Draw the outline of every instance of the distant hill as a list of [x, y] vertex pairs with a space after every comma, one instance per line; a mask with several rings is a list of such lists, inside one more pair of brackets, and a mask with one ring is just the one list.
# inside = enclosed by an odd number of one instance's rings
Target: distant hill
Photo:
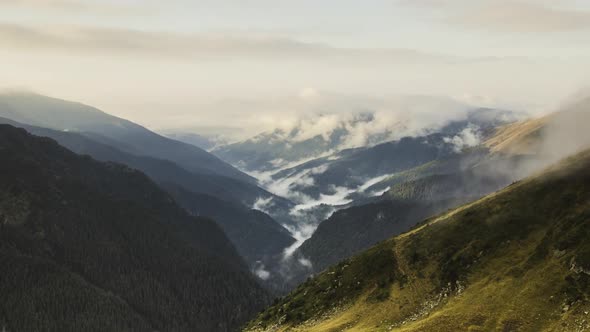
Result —
[[80, 156], [60, 146], [54, 140], [35, 136], [9, 125], [0, 125], [0, 149], [2, 157], [0, 169], [0, 261], [3, 267], [0, 279], [0, 326], [9, 331], [155, 331], [233, 331], [264, 304], [267, 297], [220, 228], [209, 219], [190, 216], [144, 174], [121, 164], [98, 162], [87, 156]]
[[514, 184], [492, 195], [429, 219], [411, 231], [385, 241], [352, 258], [342, 261], [301, 285], [289, 295], [279, 300], [248, 325], [246, 331], [512, 331], [583, 331], [589, 329], [590, 293], [590, 197], [590, 151], [585, 151], [558, 164], [535, 176]]
[[164, 137], [130, 121], [110, 115], [90, 106], [77, 103], [29, 93], [2, 93], [0, 97], [0, 117], [4, 117], [21, 123], [53, 129], [80, 133], [91, 138], [96, 141], [114, 146], [123, 151], [134, 154], [169, 160], [192, 172], [207, 174], [215, 174], [234, 178], [243, 181], [254, 183], [255, 180], [200, 148]]
[[[375, 193], [373, 198], [353, 193], [348, 196], [355, 199], [327, 218], [320, 222], [315, 232], [294, 253], [295, 257], [308, 260], [313, 267], [310, 271], [302, 271], [293, 279], [295, 284], [305, 279], [310, 273], [323, 271], [327, 267], [362, 251], [379, 242], [408, 230], [421, 220], [435, 214], [482, 197], [536, 172], [572, 152], [590, 146], [590, 136], [583, 129], [590, 121], [587, 103], [578, 103], [541, 120], [532, 120], [512, 125], [501, 126], [490, 131], [487, 142], [495, 142], [491, 145], [483, 144], [477, 147], [466, 149], [460, 153], [450, 153], [432, 160], [381, 178], [364, 189], [364, 193]], [[405, 160], [402, 153], [395, 153], [391, 158]], [[524, 152], [514, 147], [526, 148]], [[496, 150], [500, 145], [504, 148]]]
[[[220, 224], [240, 253], [252, 267], [258, 261], [280, 253], [294, 241], [287, 230], [263, 212], [251, 210], [243, 204], [260, 197], [274, 197], [254, 185], [223, 176], [195, 174], [188, 171], [169, 161], [148, 157], [133, 155], [119, 150], [111, 146], [96, 142], [89, 138], [78, 133], [58, 131], [39, 127], [25, 125], [6, 119], [0, 118], [0, 123], [7, 123], [17, 127], [21, 127], [36, 135], [49, 137], [55, 140], [63, 146], [77, 153], [89, 155], [101, 161], [117, 162], [142, 171], [171, 192], [178, 202], [182, 206], [194, 215], [210, 217]], [[276, 197], [275, 201], [280, 202], [280, 198]]]
[[208, 137], [193, 133], [180, 131], [164, 131], [163, 135], [169, 138], [182, 142], [194, 145], [205, 150], [209, 150], [217, 146], [216, 140]]
[[[393, 109], [389, 112], [380, 112], [366, 111], [353, 114], [322, 114], [315, 117], [302, 119], [291, 129], [279, 129], [261, 134], [246, 140], [217, 147], [212, 152], [224, 160], [250, 172], [268, 172], [275, 173], [281, 170], [290, 168], [308, 161], [324, 157], [332, 156], [343, 150], [370, 147], [386, 142], [399, 140], [404, 137], [424, 136], [437, 132], [449, 134], [461, 131], [466, 122], [479, 126], [494, 126], [515, 121], [520, 115], [509, 111], [490, 109], [479, 109], [467, 110], [466, 106], [449, 102], [447, 99], [426, 98], [408, 98], [400, 109]], [[419, 116], [428, 109], [454, 114], [444, 121], [439, 114], [440, 121], [430, 124]], [[408, 115], [415, 111], [414, 117]], [[401, 115], [405, 109], [407, 114]]]
[[319, 201], [322, 197], [343, 196], [341, 203], [354, 199], [354, 194], [374, 195], [373, 191], [365, 190], [384, 177], [419, 166], [432, 161], [457, 154], [466, 149], [476, 147], [493, 134], [496, 128], [515, 120], [517, 115], [507, 111], [488, 109], [476, 109], [467, 112], [466, 118], [458, 121], [453, 121], [431, 133], [406, 137], [372, 146], [343, 150], [337, 153], [312, 160], [293, 167], [284, 169], [271, 175], [265, 184], [268, 189], [299, 203], [306, 201], [302, 197]]
[[482, 197], [507, 185], [519, 178], [506, 173], [492, 171], [498, 167], [509, 167], [509, 165], [518, 163], [519, 159], [505, 158], [501, 159], [491, 158], [486, 154], [478, 151], [441, 159], [399, 174], [384, 182], [388, 184], [387, 190], [380, 196], [363, 204], [359, 203], [336, 212], [328, 219], [321, 222], [316, 231], [295, 253], [313, 262], [313, 271], [320, 272], [327, 267], [353, 255], [383, 240], [411, 229], [418, 222], [435, 214]]

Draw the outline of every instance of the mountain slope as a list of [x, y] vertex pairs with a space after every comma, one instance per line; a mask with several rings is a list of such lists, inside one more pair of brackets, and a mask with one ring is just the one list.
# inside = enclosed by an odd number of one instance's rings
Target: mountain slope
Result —
[[536, 176], [512, 185], [502, 191], [429, 220], [414, 230], [386, 241], [351, 259], [344, 261], [305, 283], [292, 293], [264, 312], [249, 326], [248, 330], [297, 331], [491, 331], [581, 331], [590, 329], [588, 314], [590, 307], [590, 228], [590, 150], [566, 160]]
[[342, 103], [336, 111], [332, 105], [310, 104], [302, 107], [311, 106], [316, 110], [309, 112], [300, 112], [300, 115], [277, 129], [259, 134], [246, 140], [217, 147], [212, 152], [221, 158], [250, 172], [274, 172], [314, 159], [333, 154], [346, 149], [368, 147], [409, 136], [423, 136], [433, 132], [438, 132], [450, 122], [463, 120], [491, 122], [503, 118], [502, 122], [515, 116], [513, 112], [487, 109], [471, 110], [468, 106], [449, 99], [429, 96], [399, 96], [375, 105], [367, 100], [358, 105], [353, 101], [344, 102], [340, 97], [336, 103]]
[[483, 143], [494, 153], [517, 155], [537, 155], [554, 161], [559, 158], [572, 153], [590, 144], [590, 133], [587, 129], [587, 124], [590, 120], [590, 98], [583, 98], [565, 106], [559, 111], [540, 118], [518, 122], [499, 128], [493, 136]]
[[107, 144], [129, 153], [169, 160], [192, 172], [228, 176], [242, 181], [255, 182], [252, 178], [241, 172], [209, 153], [195, 146], [166, 138], [132, 122], [105, 113], [95, 108], [78, 103], [27, 93], [6, 93], [0, 95], [0, 116], [22, 123], [59, 130], [75, 131], [90, 136], [93, 140]]
[[162, 134], [167, 137], [175, 140], [193, 145], [203, 149], [208, 150], [214, 148], [218, 144], [214, 138], [211, 138], [197, 134], [188, 132], [165, 131]]
[[495, 171], [499, 168], [510, 168], [510, 165], [517, 164], [520, 159], [504, 158], [491, 158], [480, 150], [470, 152], [438, 160], [398, 174], [389, 179], [383, 181], [383, 185], [388, 185], [384, 194], [369, 201], [361, 199], [356, 205], [336, 212], [326, 220], [321, 222], [315, 233], [295, 252], [313, 263], [313, 271], [320, 272], [330, 265], [360, 252], [381, 241], [406, 231], [425, 218], [482, 197], [511, 183], [519, 177]]
[[383, 143], [372, 146], [341, 151], [335, 154], [309, 161], [291, 168], [284, 169], [272, 175], [272, 180], [265, 184], [270, 191], [289, 198], [298, 203], [304, 204], [310, 200], [320, 200], [327, 197], [339, 203], [330, 205], [345, 204], [355, 198], [354, 195], [369, 196], [377, 195], [372, 191], [366, 189], [387, 176], [413, 168], [438, 159], [452, 156], [466, 149], [478, 146], [482, 140], [493, 134], [496, 127], [513, 121], [517, 116], [509, 112], [490, 109], [477, 109], [469, 111], [466, 119], [449, 123], [433, 133], [415, 136], [409, 136], [393, 141]]
[[288, 231], [269, 216], [263, 212], [238, 205], [203, 194], [193, 193], [177, 185], [164, 184], [163, 187], [174, 197], [177, 202], [193, 215], [204, 216], [212, 218], [218, 222], [241, 254], [251, 266], [260, 261], [264, 261], [282, 253], [284, 249], [295, 242]]
[[[117, 162], [142, 171], [171, 192], [180, 204], [195, 215], [210, 217], [220, 224], [240, 253], [247, 261], [251, 265], [267, 256], [279, 254], [294, 241], [286, 230], [266, 214], [252, 211], [242, 205], [246, 199], [253, 200], [259, 197], [273, 197], [272, 195], [253, 185], [222, 176], [193, 174], [169, 161], [129, 154], [97, 142], [77, 133], [61, 132], [49, 129], [24, 125], [5, 119], [0, 118], [0, 123], [8, 123], [15, 126], [24, 128], [35, 135], [45, 136], [54, 139], [63, 146], [79, 154], [87, 154], [98, 160]], [[264, 241], [262, 236], [272, 239], [272, 241]], [[275, 199], [276, 203], [280, 201], [279, 197]]]
[[23, 130], [0, 124], [0, 149], [2, 157], [0, 169], [0, 259], [4, 270], [0, 279], [0, 325], [14, 331], [58, 330], [63, 331], [101, 331], [106, 330], [129, 331], [147, 330], [206, 331], [229, 331], [234, 329], [264, 303], [266, 296], [219, 227], [208, 219], [191, 217], [142, 173], [118, 164], [97, 162], [89, 157], [76, 155], [50, 139], [33, 136]]

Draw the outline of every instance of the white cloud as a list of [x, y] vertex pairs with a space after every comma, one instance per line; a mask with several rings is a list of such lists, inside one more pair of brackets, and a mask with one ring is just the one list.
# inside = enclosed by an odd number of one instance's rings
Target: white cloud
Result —
[[[313, 102], [303, 103], [288, 98], [281, 100], [281, 104], [274, 115], [271, 110], [265, 117], [272, 130], [279, 128], [281, 132], [272, 134], [279, 140], [295, 143], [307, 140], [316, 137], [322, 137], [325, 142], [329, 142], [332, 134], [337, 130], [346, 131], [343, 141], [330, 152], [335, 152], [342, 149], [360, 147], [397, 139], [406, 136], [423, 135], [426, 131], [441, 127], [452, 120], [464, 117], [468, 108], [467, 105], [449, 98], [422, 96], [392, 96], [385, 98], [350, 96], [317, 92], [318, 96]], [[276, 160], [276, 166], [282, 166], [284, 160]], [[268, 109], [274, 106], [262, 105], [258, 109]]]
[[269, 209], [274, 205], [273, 201], [273, 197], [263, 198], [265, 197], [259, 197], [255, 202], [252, 207], [252, 209], [258, 210], [263, 212], [269, 214]]
[[386, 174], [386, 175], [379, 176], [368, 180], [358, 188], [359, 193], [360, 192], [364, 192], [369, 188], [378, 183], [392, 176], [390, 174]]
[[464, 148], [475, 147], [481, 143], [481, 133], [478, 127], [473, 125], [469, 125], [458, 134], [452, 137], [444, 138], [444, 141], [453, 145], [455, 152], [461, 152]]
[[308, 259], [304, 258], [299, 258], [298, 261], [301, 265], [308, 268], [309, 269], [311, 269], [313, 265], [312, 266], [312, 262]]
[[297, 205], [292, 209], [291, 214], [296, 216], [304, 211], [317, 207], [324, 204], [332, 206], [345, 205], [351, 203], [353, 199], [349, 199], [348, 196], [357, 190], [344, 187], [336, 186], [332, 185], [330, 194], [321, 193], [318, 199], [307, 198], [301, 203]]
[[370, 193], [369, 195], [372, 197], [377, 197], [381, 196], [385, 193], [389, 191], [391, 188], [392, 187], [388, 186], [387, 187], [381, 190], [377, 190]]
[[[89, 54], [141, 56], [148, 57], [168, 57], [182, 59], [199, 57], [205, 59], [209, 57], [246, 57], [262, 59], [272, 58], [284, 60], [288, 58], [294, 59], [323, 60], [363, 60], [368, 61], [412, 63], [450, 63], [463, 60], [461, 58], [406, 49], [384, 48], [351, 48], [335, 47], [325, 44], [301, 41], [293, 38], [271, 36], [253, 33], [179, 33], [119, 28], [92, 27], [76, 25], [47, 25], [39, 26], [3, 23], [0, 27], [0, 46], [12, 50], [43, 50], [70, 54], [74, 53]], [[303, 89], [301, 97], [309, 99], [314, 97], [314, 89]]]
[[296, 240], [294, 243], [283, 251], [283, 260], [289, 259], [298, 248], [308, 239], [312, 236], [318, 226], [316, 225], [305, 223], [299, 223], [296, 227], [288, 225], [284, 226], [290, 231], [292, 235]]
[[258, 263], [255, 269], [254, 270], [254, 274], [259, 278], [262, 280], [266, 280], [270, 278], [271, 274], [267, 269], [266, 271], [265, 265], [259, 262]]
[[[258, 178], [263, 186], [271, 193], [297, 201], [307, 201], [312, 199], [297, 191], [293, 190], [295, 186], [305, 187], [309, 187], [314, 185], [313, 175], [321, 174], [328, 169], [328, 165], [322, 165], [317, 167], [300, 171], [283, 178], [275, 180], [268, 176], [274, 172], [254, 173], [249, 173], [259, 177]], [[266, 177], [267, 181], [263, 181]]]

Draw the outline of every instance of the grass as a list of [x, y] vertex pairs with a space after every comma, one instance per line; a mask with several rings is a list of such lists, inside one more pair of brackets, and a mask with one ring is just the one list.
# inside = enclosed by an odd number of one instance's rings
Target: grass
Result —
[[[246, 330], [275, 331], [548, 331], [590, 331], [590, 240], [590, 151], [548, 169], [545, 173], [513, 185], [495, 194], [427, 221], [412, 231], [382, 243], [310, 280], [250, 323]], [[325, 296], [325, 290], [338, 279], [340, 289], [334, 297]], [[298, 312], [305, 312], [294, 320], [288, 315]], [[293, 306], [306, 309], [302, 311], [290, 311]], [[347, 269], [339, 275], [338, 267]], [[286, 308], [279, 315], [276, 308]]]

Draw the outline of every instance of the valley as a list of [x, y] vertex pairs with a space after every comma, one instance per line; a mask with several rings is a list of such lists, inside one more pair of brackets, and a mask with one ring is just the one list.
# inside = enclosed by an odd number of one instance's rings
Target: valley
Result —
[[290, 1], [0, 0], [0, 332], [575, 332], [590, 332], [590, 0], [460, 0]]
[[[22, 289], [27, 269], [50, 269], [54, 289], [74, 298], [55, 297], [54, 306], [83, 295], [91, 285], [100, 291], [90, 297], [104, 304], [104, 308], [65, 311], [61, 317], [99, 317], [118, 330], [122, 325], [190, 330], [208, 321], [203, 330], [234, 331], [255, 316], [256, 311], [274, 303], [246, 326], [248, 331], [400, 330], [427, 331], [460, 328], [487, 330], [491, 328], [555, 329], [556, 324], [579, 324], [586, 299], [584, 232], [588, 152], [579, 152], [590, 145], [590, 136], [575, 129], [588, 118], [588, 99], [545, 117], [520, 120], [518, 115], [503, 111], [475, 108], [438, 129], [423, 128], [428, 134], [339, 151], [286, 168], [250, 170], [249, 175], [240, 171], [241, 161], [233, 166], [203, 150], [170, 139], [87, 106], [36, 95], [0, 96], [0, 121], [4, 137], [3, 226], [5, 263], [15, 265], [14, 279], [5, 279], [0, 287]], [[186, 293], [192, 286], [229, 293], [200, 317], [153, 316], [160, 304], [140, 303], [147, 298], [166, 298], [169, 306], [184, 306], [196, 294]], [[535, 283], [547, 288], [533, 289], [512, 300], [516, 307], [550, 293], [551, 301], [541, 300], [531, 313], [509, 312], [500, 304], [514, 289]], [[109, 223], [95, 223], [102, 218], [98, 201], [107, 205], [134, 204], [126, 216], [108, 215]], [[183, 271], [172, 280], [160, 271], [171, 268], [146, 249], [160, 251]], [[80, 247], [82, 256], [114, 250], [116, 261], [94, 257], [85, 263], [67, 252]], [[207, 276], [196, 284], [182, 279], [195, 277], [201, 264], [208, 264]], [[208, 169], [189, 166], [199, 158], [225, 166]], [[0, 322], [27, 329], [35, 327], [24, 320], [14, 321], [2, 316]], [[141, 294], [129, 293], [126, 282], [147, 283]], [[144, 149], [143, 141], [166, 146], [166, 153]], [[142, 233], [130, 234], [139, 220], [151, 220]], [[37, 302], [42, 293], [18, 291], [24, 299]], [[218, 282], [213, 276], [231, 271], [237, 279]], [[119, 263], [129, 267], [120, 278], [112, 279]], [[230, 316], [226, 306], [241, 303], [238, 316]], [[94, 278], [91, 264], [99, 264], [108, 268]], [[547, 273], [554, 275], [550, 285], [533, 276]], [[182, 265], [198, 258], [194, 272]], [[185, 285], [181, 297], [174, 289], [179, 281]], [[92, 321], [86, 318], [77, 327], [88, 329]], [[120, 305], [124, 313], [119, 317], [110, 312]], [[155, 244], [157, 234], [163, 236], [160, 250]], [[573, 314], [555, 314], [566, 306]], [[465, 307], [478, 302], [476, 312]], [[77, 231], [64, 237], [67, 227]], [[37, 188], [32, 179], [47, 186]], [[245, 294], [231, 292], [239, 286]], [[132, 269], [142, 265], [142, 274]], [[484, 306], [482, 296], [491, 298]], [[92, 210], [80, 210], [91, 203]], [[72, 185], [72, 193], [62, 191]], [[57, 315], [49, 310], [41, 315]], [[182, 152], [170, 153], [177, 146]]]

